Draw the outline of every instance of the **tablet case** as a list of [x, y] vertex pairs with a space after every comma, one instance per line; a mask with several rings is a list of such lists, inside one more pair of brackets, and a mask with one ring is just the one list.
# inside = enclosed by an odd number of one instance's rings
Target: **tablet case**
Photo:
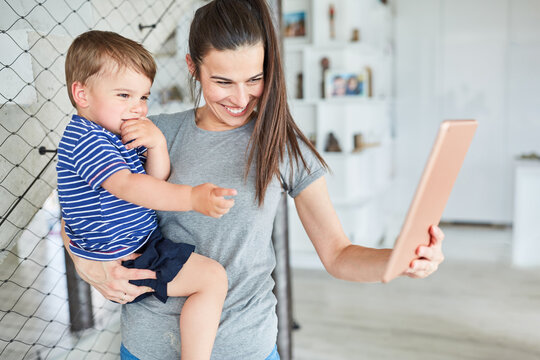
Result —
[[430, 241], [429, 226], [438, 225], [456, 179], [474, 135], [478, 123], [474, 120], [446, 120], [441, 123], [439, 131], [403, 225], [399, 236], [396, 241], [382, 279], [385, 283], [402, 274], [410, 265], [413, 260], [418, 258], [415, 250], [421, 245], [428, 245]]

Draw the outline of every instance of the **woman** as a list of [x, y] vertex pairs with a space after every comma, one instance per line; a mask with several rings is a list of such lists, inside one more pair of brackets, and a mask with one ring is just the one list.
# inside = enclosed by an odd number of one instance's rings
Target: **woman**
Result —
[[[172, 164], [169, 181], [191, 185], [207, 182], [238, 190], [234, 207], [222, 219], [212, 219], [193, 213], [159, 212], [160, 227], [166, 237], [193, 243], [199, 253], [218, 261], [226, 268], [229, 280], [229, 290], [213, 352], [214, 359], [279, 359], [276, 349], [277, 322], [271, 274], [276, 262], [271, 241], [272, 226], [282, 188], [293, 197], [301, 220], [322, 262], [329, 273], [340, 279], [367, 282], [380, 280], [391, 251], [387, 249], [374, 249], [353, 245], [344, 233], [329, 198], [324, 177], [326, 166], [324, 161], [294, 123], [287, 106], [285, 85], [277, 41], [269, 11], [264, 0], [246, 0], [238, 1], [214, 0], [197, 11], [191, 26], [189, 39], [190, 53], [185, 57], [192, 76], [200, 86], [197, 99], [204, 93], [205, 105], [183, 113], [156, 116], [153, 120], [166, 136]], [[122, 306], [123, 359], [178, 359], [179, 335], [177, 319], [184, 300], [174, 298], [163, 304], [150, 297], [140, 303]], [[118, 299], [124, 295], [127, 301], [149, 290], [129, 284], [126, 280], [153, 277], [153, 272], [123, 268], [120, 263], [98, 263], [76, 258], [75, 263], [80, 275], [108, 298]], [[436, 227], [431, 227], [431, 245], [419, 247], [418, 253], [422, 258], [414, 262], [406, 274], [411, 277], [424, 277], [436, 270], [443, 258], [441, 250], [442, 232]]]

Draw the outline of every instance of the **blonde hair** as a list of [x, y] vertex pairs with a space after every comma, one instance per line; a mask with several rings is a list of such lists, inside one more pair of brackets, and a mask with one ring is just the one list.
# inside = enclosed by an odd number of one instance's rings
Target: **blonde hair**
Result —
[[66, 81], [69, 99], [75, 108], [76, 104], [72, 96], [71, 87], [74, 82], [79, 82], [85, 85], [91, 76], [104, 74], [108, 70], [121, 70], [125, 68], [129, 68], [148, 77], [153, 82], [157, 70], [157, 66], [150, 52], [143, 47], [140, 43], [124, 37], [114, 32], [91, 30], [80, 35], [73, 41], [66, 55], [65, 68]]

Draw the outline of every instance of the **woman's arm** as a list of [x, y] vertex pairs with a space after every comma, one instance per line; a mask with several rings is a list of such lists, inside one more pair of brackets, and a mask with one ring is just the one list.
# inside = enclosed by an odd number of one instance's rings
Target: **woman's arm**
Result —
[[61, 225], [61, 235], [67, 252], [71, 258], [80, 277], [96, 289], [106, 298], [121, 303], [126, 303], [131, 301], [141, 294], [153, 291], [150, 287], [136, 286], [128, 282], [129, 280], [152, 279], [157, 278], [154, 271], [142, 269], [130, 269], [126, 268], [121, 265], [122, 261], [134, 259], [140, 255], [132, 254], [121, 259], [112, 261], [98, 261], [88, 260], [77, 256], [72, 253], [69, 248], [69, 244], [70, 240], [64, 229], [64, 221], [62, 218]]
[[[368, 282], [380, 281], [391, 252], [391, 249], [375, 249], [352, 244], [345, 234], [329, 197], [324, 177], [320, 177], [306, 188], [295, 198], [296, 208], [303, 225], [319, 256], [327, 271], [336, 278], [353, 281]], [[431, 244], [427, 246], [421, 246], [417, 249], [417, 253], [421, 259], [415, 260], [405, 274], [411, 277], [425, 277], [435, 271], [444, 258], [441, 249], [441, 243], [444, 236], [438, 227], [432, 227], [430, 231], [431, 235]]]

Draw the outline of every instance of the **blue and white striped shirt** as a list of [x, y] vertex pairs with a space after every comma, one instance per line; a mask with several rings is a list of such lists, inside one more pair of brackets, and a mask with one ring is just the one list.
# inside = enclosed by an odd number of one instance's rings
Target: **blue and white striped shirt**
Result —
[[102, 182], [119, 170], [127, 169], [134, 173], [145, 173], [143, 166], [145, 147], [128, 150], [122, 143], [120, 137], [98, 125], [78, 115], [74, 115], [66, 128], [58, 148], [58, 161], [57, 168], [59, 200], [66, 225], [65, 229], [71, 240], [70, 249], [75, 255], [94, 260], [114, 260], [132, 253], [144, 244], [148, 237], [157, 226], [155, 211], [131, 203], [116, 197], [100, 186]]

